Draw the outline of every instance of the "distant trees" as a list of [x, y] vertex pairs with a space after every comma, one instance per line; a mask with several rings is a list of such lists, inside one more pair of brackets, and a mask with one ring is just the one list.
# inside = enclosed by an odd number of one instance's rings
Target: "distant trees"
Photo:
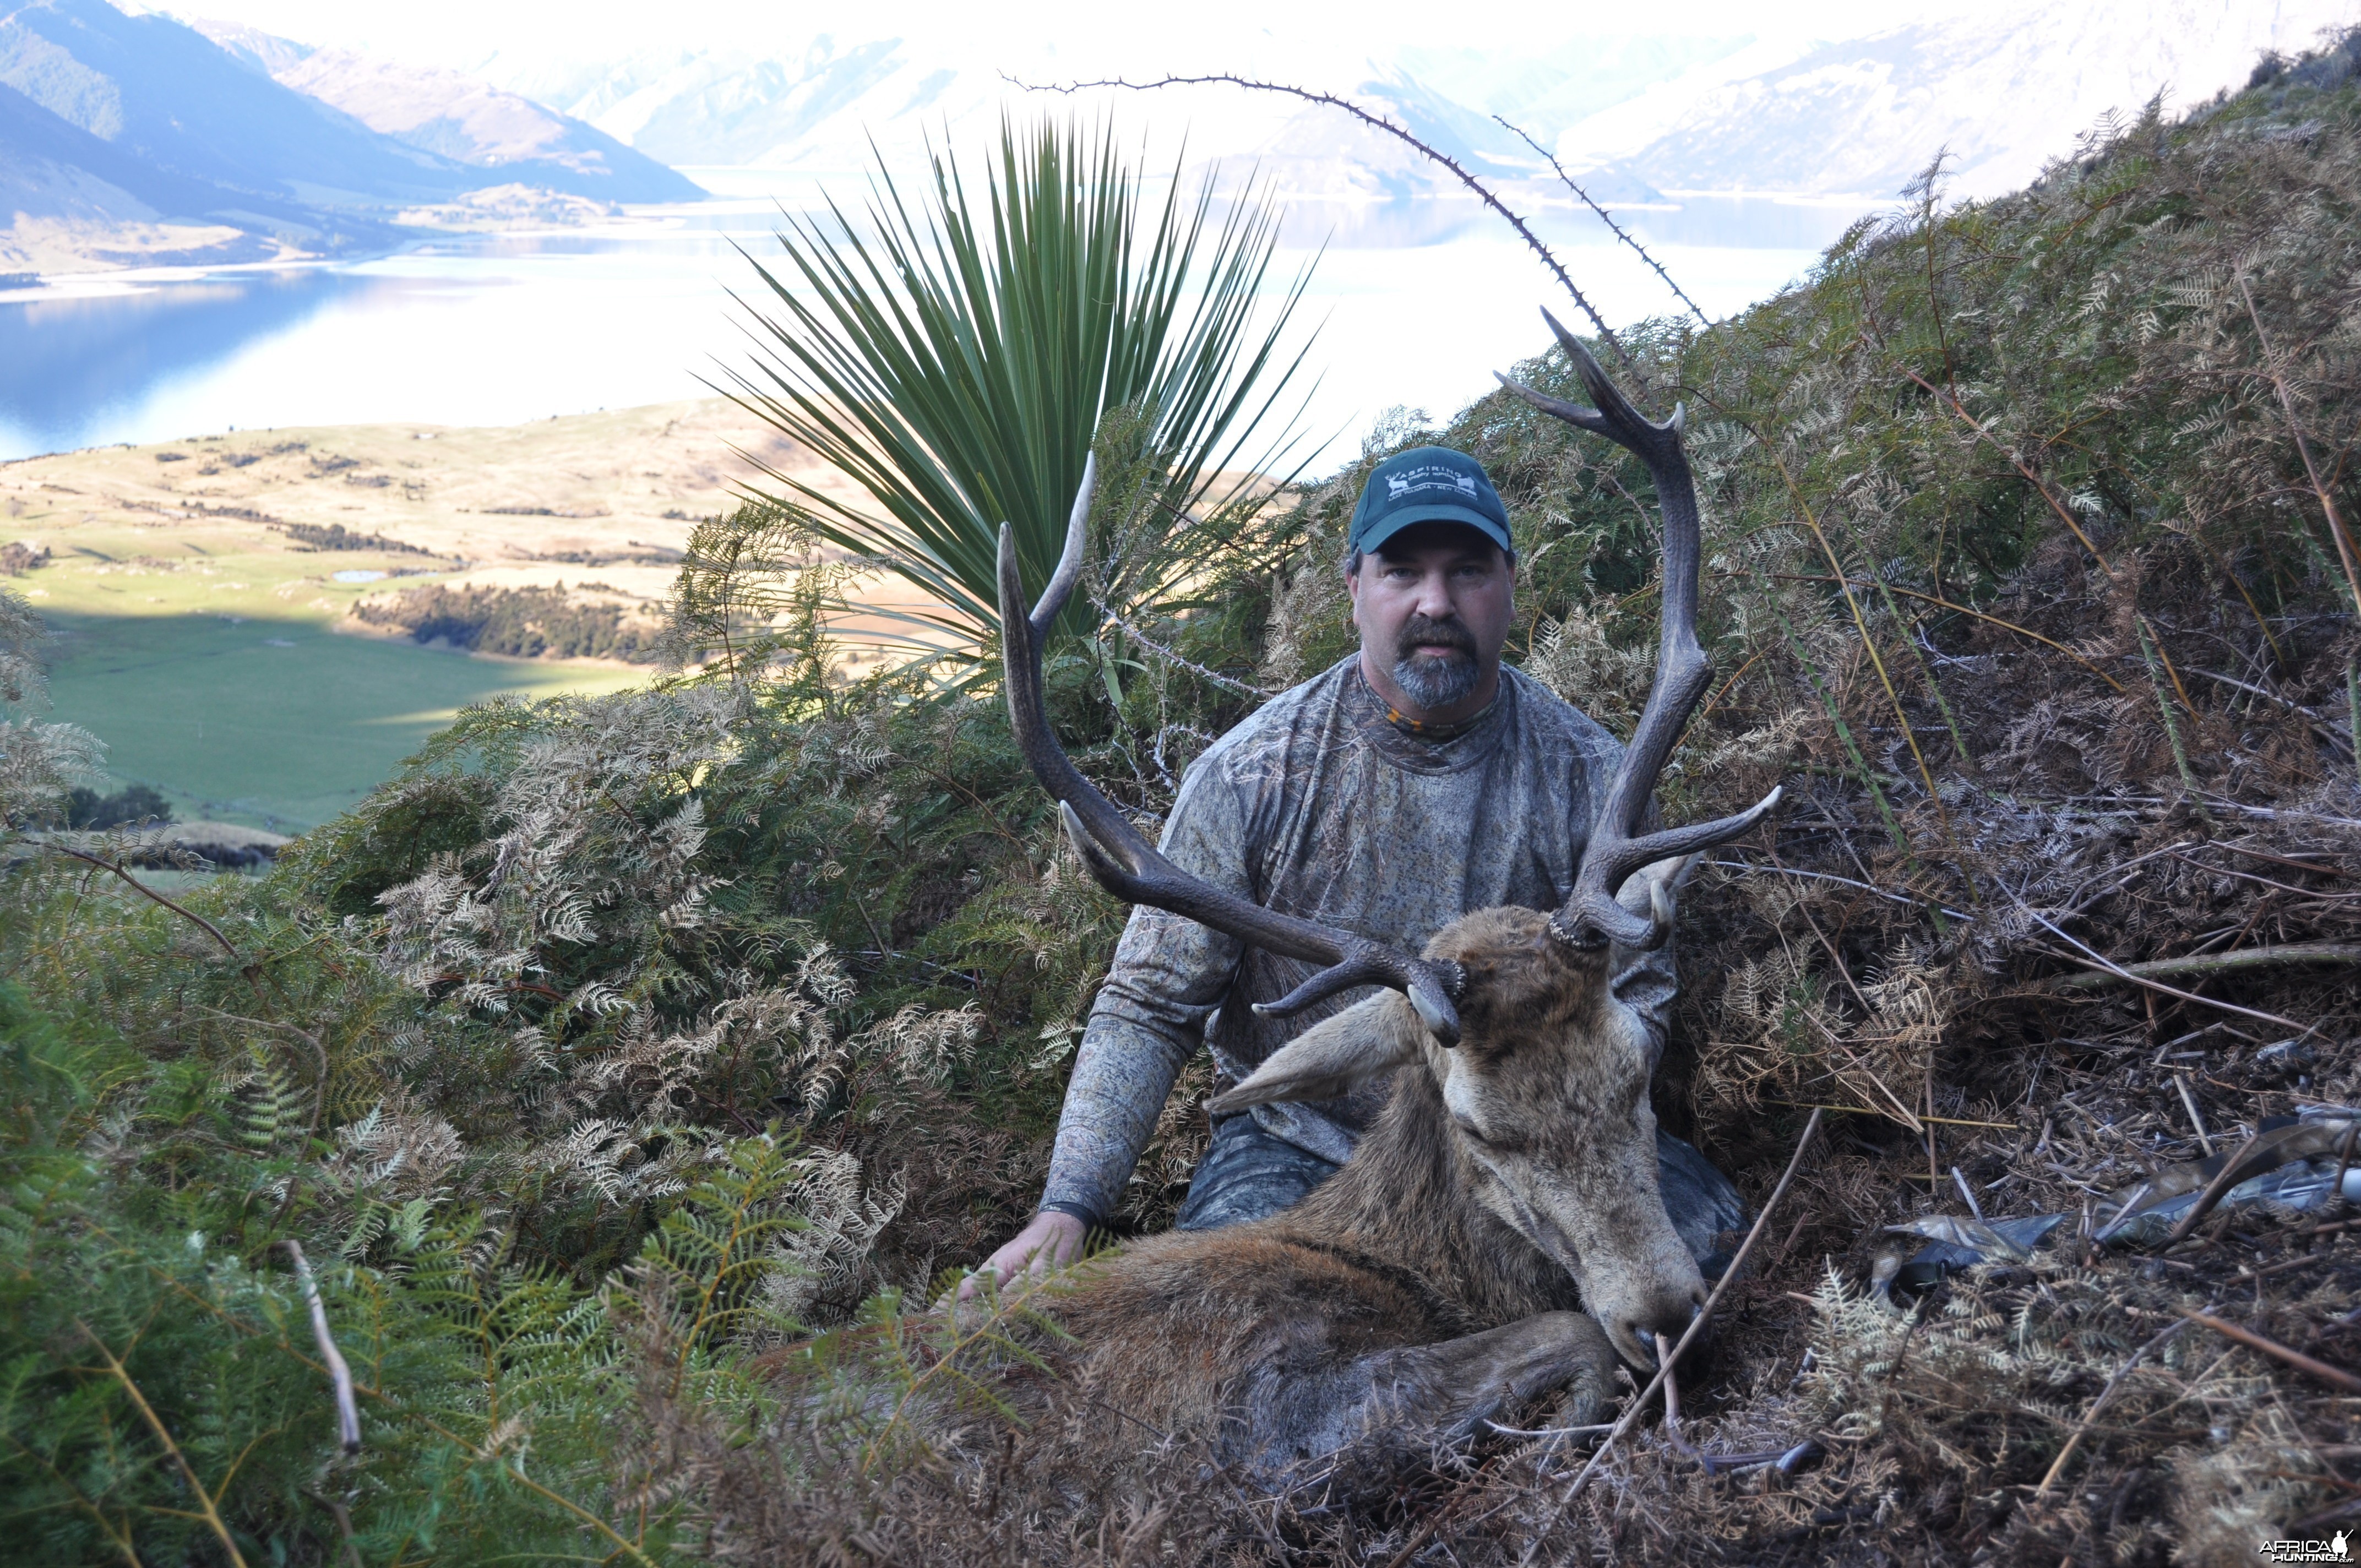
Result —
[[170, 824], [173, 820], [170, 804], [160, 793], [145, 784], [132, 784], [117, 793], [104, 795], [93, 788], [77, 786], [69, 791], [64, 801], [64, 824], [68, 828], [93, 829]]
[[456, 647], [520, 657], [609, 658], [645, 663], [656, 659], [656, 629], [627, 620], [621, 606], [577, 600], [562, 585], [518, 588], [429, 587], [407, 591], [390, 602], [357, 604], [354, 613], [366, 623], [400, 629], [420, 643], [443, 640]]
[[273, 523], [274, 529], [289, 537], [298, 552], [377, 551], [426, 555], [433, 553], [386, 535], [348, 531], [340, 523], [323, 525], [300, 522]]

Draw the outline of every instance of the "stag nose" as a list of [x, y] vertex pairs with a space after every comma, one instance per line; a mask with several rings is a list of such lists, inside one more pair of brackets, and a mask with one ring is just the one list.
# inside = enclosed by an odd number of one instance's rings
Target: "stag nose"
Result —
[[1642, 1312], [1626, 1323], [1627, 1331], [1642, 1346], [1652, 1347], [1678, 1343], [1702, 1310], [1708, 1296], [1701, 1283], [1684, 1293], [1675, 1287], [1659, 1291]]

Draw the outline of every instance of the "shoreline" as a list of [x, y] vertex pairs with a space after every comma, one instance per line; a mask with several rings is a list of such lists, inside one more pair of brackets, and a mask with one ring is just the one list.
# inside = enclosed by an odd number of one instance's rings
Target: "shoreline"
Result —
[[257, 276], [362, 267], [410, 254], [441, 240], [476, 236], [495, 239], [581, 236], [686, 229], [686, 212], [712, 203], [640, 203], [591, 221], [466, 226], [419, 224], [401, 225], [410, 231], [399, 244], [357, 247], [342, 254], [325, 255], [291, 251], [272, 258], [245, 260], [147, 262], [96, 266], [67, 271], [22, 270], [0, 274], [0, 305], [31, 304], [133, 294], [150, 288]]

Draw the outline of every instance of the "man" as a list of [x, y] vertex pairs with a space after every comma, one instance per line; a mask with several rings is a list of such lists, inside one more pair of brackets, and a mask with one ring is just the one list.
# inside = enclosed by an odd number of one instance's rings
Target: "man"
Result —
[[[1180, 867], [1257, 903], [1418, 952], [1433, 933], [1469, 910], [1506, 905], [1548, 909], [1564, 903], [1621, 750], [1597, 723], [1499, 659], [1513, 620], [1514, 554], [1505, 510], [1481, 466], [1456, 450], [1424, 446], [1391, 457], [1373, 469], [1352, 519], [1345, 569], [1361, 647], [1356, 656], [1272, 700], [1205, 752], [1185, 776], [1160, 847]], [[1074, 1258], [1089, 1228], [1114, 1213], [1181, 1065], [1202, 1039], [1225, 1082], [1240, 1080], [1283, 1044], [1362, 992], [1287, 1020], [1257, 1016], [1252, 1004], [1279, 999], [1313, 971], [1166, 911], [1135, 908], [1077, 1054], [1039, 1212], [984, 1265], [997, 1283]], [[1340, 1167], [1390, 1091], [1385, 1083], [1334, 1101], [1264, 1106], [1218, 1122], [1177, 1222], [1200, 1230], [1258, 1218], [1290, 1205]], [[1673, 1223], [1710, 1271], [1712, 1238], [1744, 1219], [1739, 1194], [1688, 1146], [1660, 1134], [1660, 1174]], [[1614, 954], [1616, 992], [1650, 1022], [1660, 1054], [1675, 984], [1669, 948]]]

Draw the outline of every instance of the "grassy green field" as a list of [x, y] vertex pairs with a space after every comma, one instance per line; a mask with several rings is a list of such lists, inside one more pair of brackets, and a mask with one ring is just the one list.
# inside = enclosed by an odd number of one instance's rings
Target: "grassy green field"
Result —
[[[731, 449], [749, 445], [784, 462], [725, 402], [711, 400], [492, 429], [373, 426], [253, 432], [57, 455], [0, 465], [0, 537], [49, 554], [5, 586], [24, 594], [57, 634], [48, 650], [55, 718], [83, 726], [108, 744], [111, 773], [165, 792], [181, 820], [212, 818], [293, 832], [319, 825], [353, 805], [461, 707], [501, 693], [608, 692], [646, 679], [648, 671], [602, 663], [479, 657], [362, 634], [351, 611], [363, 597], [436, 583], [513, 587], [590, 579], [651, 607], [670, 588], [669, 564], [696, 517], [724, 509], [742, 464]], [[293, 528], [333, 525], [393, 546], [313, 550]]]
[[82, 725], [108, 743], [110, 771], [120, 779], [150, 784], [171, 798], [176, 817], [242, 822], [292, 833], [317, 825], [350, 806], [464, 706], [508, 690], [543, 696], [561, 691], [610, 691], [645, 678], [645, 672], [555, 662], [489, 659], [332, 632], [317, 618], [251, 619], [188, 615], [110, 618], [53, 614], [52, 718]]

